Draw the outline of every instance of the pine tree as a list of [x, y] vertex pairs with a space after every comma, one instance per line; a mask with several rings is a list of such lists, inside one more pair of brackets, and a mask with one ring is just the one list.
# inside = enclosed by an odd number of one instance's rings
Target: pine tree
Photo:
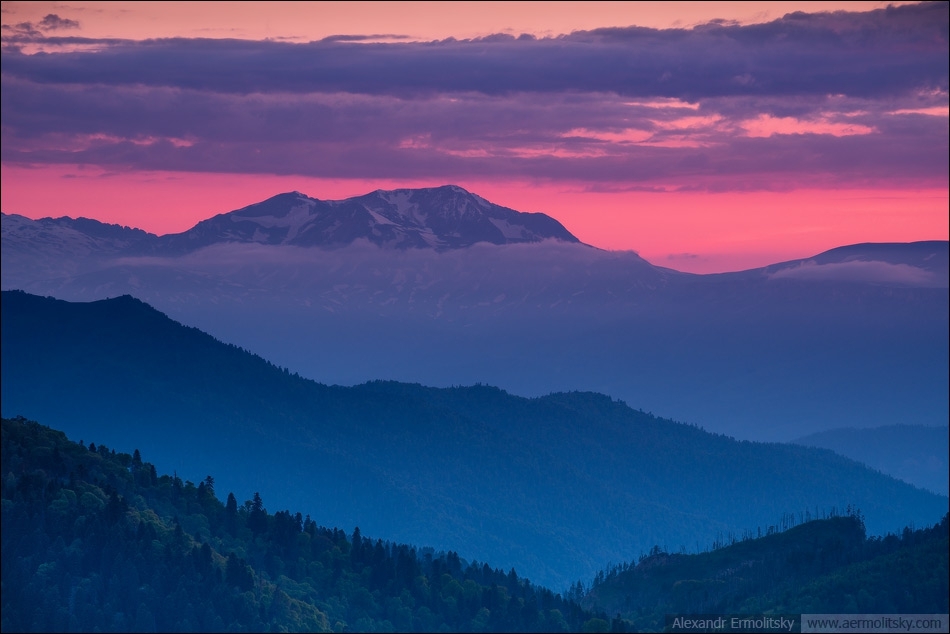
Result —
[[227, 530], [233, 534], [237, 526], [237, 519], [238, 515], [237, 510], [237, 502], [233, 492], [229, 492], [226, 503], [225, 510], [225, 526]]
[[248, 527], [256, 534], [260, 534], [266, 532], [267, 528], [267, 513], [263, 506], [263, 502], [259, 493], [255, 491], [250, 508], [250, 513], [248, 519]]

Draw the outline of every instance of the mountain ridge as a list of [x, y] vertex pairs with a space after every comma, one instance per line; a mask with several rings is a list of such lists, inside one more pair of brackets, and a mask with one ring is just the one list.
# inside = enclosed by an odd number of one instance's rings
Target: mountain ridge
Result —
[[944, 495], [948, 494], [948, 448], [950, 442], [947, 426], [937, 427], [904, 424], [862, 429], [850, 428], [838, 428], [815, 433], [790, 441], [805, 446], [826, 448], [919, 487]]
[[[456, 549], [518, 570], [535, 580], [558, 588], [590, 575], [607, 561], [631, 558], [659, 543], [672, 547], [708, 543], [715, 534], [770, 524], [783, 513], [854, 504], [865, 510], [871, 531], [895, 530], [909, 522], [930, 523], [946, 513], [947, 499], [894, 480], [826, 450], [740, 441], [637, 411], [607, 396], [572, 392], [527, 399], [490, 387], [436, 388], [385, 381], [345, 387], [314, 383], [194, 328], [184, 326], [132, 297], [79, 304], [17, 292], [2, 293], [2, 414], [44, 419], [74, 437], [115, 446], [149, 446], [157, 466], [196, 479], [213, 472], [221, 485], [245, 497], [257, 487], [279, 506], [319, 512], [327, 521], [408, 542]], [[251, 482], [241, 468], [247, 464], [262, 465]], [[582, 551], [576, 544], [600, 535]], [[754, 501], [736, 508], [735, 499]]]
[[[39, 239], [51, 240], [61, 254], [91, 257], [179, 256], [214, 245], [232, 243], [283, 246], [341, 248], [361, 240], [379, 247], [401, 250], [417, 248], [441, 251], [466, 248], [481, 243], [498, 245], [536, 243], [549, 240], [595, 248], [580, 241], [555, 219], [541, 212], [521, 212], [495, 204], [454, 184], [428, 188], [380, 190], [340, 200], [321, 200], [292, 190], [250, 205], [201, 220], [186, 231], [159, 235], [138, 228], [81, 217], [46, 217], [34, 220], [18, 214], [0, 213], [3, 220], [3, 240], [8, 250], [36, 251]], [[698, 278], [753, 278], [884, 283], [915, 286], [950, 287], [950, 241], [924, 240], [902, 243], [870, 242], [841, 245], [812, 255], [740, 271], [706, 274], [689, 274], [641, 260], [661, 274]], [[71, 235], [56, 235], [57, 229]]]
[[[256, 352], [307, 377], [329, 384], [356, 384], [377, 378], [442, 386], [488, 382], [520, 395], [542, 395], [552, 391], [593, 390], [742, 438], [783, 441], [823, 429], [908, 423], [939, 424], [947, 419], [948, 242], [851, 245], [806, 258], [743, 272], [697, 276], [655, 266], [632, 252], [604, 251], [581, 243], [558, 240], [497, 244], [481, 241], [462, 248], [388, 248], [358, 237], [348, 244], [311, 247], [286, 244], [293, 223], [296, 241], [310, 216], [310, 200], [290, 192], [290, 204], [276, 203], [284, 224], [277, 227], [277, 212], [249, 205], [256, 222], [224, 214], [197, 234], [173, 236], [179, 246], [164, 252], [152, 248], [162, 240], [112, 226], [94, 234], [127, 236], [109, 248], [105, 238], [86, 235], [71, 219], [70, 229], [45, 231], [44, 223], [3, 216], [0, 286], [81, 302], [131, 293], [184, 323]], [[387, 208], [418, 236], [420, 223], [407, 199], [417, 190], [368, 193], [351, 206], [367, 219]], [[448, 220], [481, 211], [489, 203], [450, 188], [428, 190], [449, 207]], [[259, 242], [214, 242], [228, 229], [247, 241], [260, 231]], [[289, 222], [294, 201], [301, 201], [300, 221]], [[465, 197], [465, 208], [451, 206], [457, 196]]]
[[[34, 221], [45, 228], [62, 227], [94, 238], [114, 240], [112, 253], [118, 255], [165, 255], [182, 254], [220, 242], [235, 242], [277, 245], [339, 247], [361, 239], [381, 247], [396, 248], [431, 248], [437, 250], [463, 248], [481, 242], [493, 244], [513, 244], [551, 240], [580, 243], [561, 223], [546, 214], [521, 212], [494, 204], [454, 184], [430, 188], [379, 190], [341, 200], [320, 200], [296, 191], [281, 193], [256, 203], [202, 220], [184, 232], [159, 235], [115, 224], [104, 223], [86, 218], [45, 218]], [[22, 225], [25, 216], [3, 214], [4, 220]]]
[[866, 282], [941, 287], [950, 286], [950, 242], [930, 240], [905, 243], [860, 243], [836, 247], [810, 257], [773, 264], [756, 269], [770, 279], [794, 279], [820, 281]]

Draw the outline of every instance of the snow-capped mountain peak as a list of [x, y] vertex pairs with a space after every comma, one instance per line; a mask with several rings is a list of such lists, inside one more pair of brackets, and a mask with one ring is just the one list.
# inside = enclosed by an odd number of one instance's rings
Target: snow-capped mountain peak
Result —
[[362, 196], [336, 201], [319, 200], [295, 191], [281, 194], [256, 204], [200, 222], [192, 230], [162, 238], [163, 246], [173, 251], [186, 251], [220, 242], [245, 242], [302, 246], [340, 246], [362, 239], [387, 248], [433, 248], [440, 250], [466, 247], [481, 242], [496, 244], [535, 242], [550, 239], [577, 243], [577, 239], [555, 220], [543, 214], [522, 213], [496, 205], [457, 186], [447, 185], [440, 187], [416, 189], [378, 190]]
[[572, 243], [580, 242], [556, 220], [542, 213], [524, 213], [494, 204], [454, 184], [437, 187], [417, 189], [378, 190], [365, 195], [341, 200], [320, 200], [296, 191], [282, 193], [258, 203], [204, 220], [185, 232], [160, 236], [85, 219], [74, 220], [66, 218], [31, 221], [15, 216], [4, 216], [4, 241], [42, 230], [63, 234], [61, 240], [77, 244], [75, 248], [101, 250], [103, 240], [108, 241], [111, 255], [121, 252], [131, 255], [170, 255], [186, 253], [218, 243], [252, 243], [277, 245], [340, 247], [361, 239], [388, 249], [429, 248], [441, 251], [466, 247], [482, 242], [501, 244], [536, 242], [550, 239]]

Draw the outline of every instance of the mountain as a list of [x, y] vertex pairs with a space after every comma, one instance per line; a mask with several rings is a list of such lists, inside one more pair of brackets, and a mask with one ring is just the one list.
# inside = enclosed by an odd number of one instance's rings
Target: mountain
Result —
[[216, 495], [213, 476], [195, 483], [157, 472], [138, 450], [131, 454], [92, 443], [88, 446], [69, 441], [64, 434], [23, 419], [2, 420], [2, 462], [5, 473], [2, 490], [2, 631], [315, 631], [587, 631], [606, 618], [516, 576], [483, 563], [464, 561], [458, 554], [376, 540], [355, 529], [350, 533], [318, 525], [311, 517], [284, 510], [269, 513], [259, 495], [239, 508], [233, 495], [223, 504]]
[[947, 427], [929, 427], [917, 425], [894, 425], [883, 427], [864, 429], [846, 428], [829, 430], [802, 437], [792, 441], [800, 445], [830, 449], [842, 455], [865, 464], [882, 472], [920, 487], [944, 495], [948, 494], [948, 465], [950, 459], [950, 434]]
[[338, 247], [362, 240], [386, 248], [429, 248], [440, 250], [464, 248], [477, 243], [514, 244], [556, 240], [575, 244], [580, 241], [554, 219], [542, 213], [524, 213], [494, 204], [457, 186], [446, 186], [417, 189], [378, 190], [365, 195], [337, 201], [319, 200], [295, 191], [274, 196], [264, 201], [202, 221], [183, 233], [159, 236], [136, 229], [103, 223], [85, 218], [46, 218], [32, 222], [22, 216], [3, 214], [3, 247], [16, 251], [47, 246], [63, 255], [78, 256], [93, 254], [104, 255], [178, 255], [220, 243], [241, 243], [311, 247]]
[[144, 231], [84, 218], [44, 218], [36, 221], [16, 214], [2, 214], [2, 248], [0, 252], [2, 286], [22, 284], [27, 280], [46, 280], [79, 274], [109, 265], [109, 259], [132, 253], [140, 253], [156, 240], [157, 236]]
[[158, 237], [142, 230], [114, 224], [108, 224], [85, 218], [72, 219], [67, 217], [32, 220], [16, 214], [2, 214], [4, 245], [12, 250], [49, 249], [62, 255], [114, 255], [139, 251]]
[[457, 186], [447, 185], [442, 187], [419, 189], [378, 190], [366, 195], [339, 201], [322, 201], [297, 192], [281, 194], [259, 203], [203, 221], [184, 233], [164, 236], [156, 242], [156, 253], [187, 252], [214, 244], [231, 242], [308, 247], [343, 246], [362, 239], [378, 246], [397, 248], [432, 248], [438, 250], [464, 248], [480, 242], [492, 244], [517, 244], [552, 239], [575, 243], [580, 242], [554, 219], [541, 213], [521, 213], [492, 203]]
[[545, 214], [519, 212], [494, 204], [459, 187], [450, 185], [421, 189], [378, 190], [362, 196], [336, 201], [324, 201], [296, 192], [280, 194], [258, 203], [204, 220], [185, 232], [158, 236], [141, 230], [84, 218], [45, 218], [34, 221], [16, 214], [2, 214], [2, 283], [4, 289], [21, 288], [36, 282], [58, 284], [65, 278], [105, 270], [128, 258], [174, 258], [216, 245], [258, 245], [338, 248], [357, 242], [395, 250], [415, 248], [441, 252], [482, 243], [499, 245], [533, 243], [549, 240], [580, 244], [560, 223]]
[[948, 516], [931, 528], [909, 529], [882, 538], [867, 538], [859, 512], [844, 516], [810, 521], [759, 537], [748, 536], [703, 553], [689, 555], [654, 551], [636, 561], [599, 573], [587, 593], [575, 586], [569, 594], [586, 605], [625, 618], [633, 631], [662, 631], [668, 624], [666, 615], [705, 614], [786, 615], [795, 618], [802, 614], [858, 614], [862, 613], [923, 614], [946, 614], [948, 603]]
[[950, 276], [950, 259], [946, 241], [922, 241], [911, 243], [868, 243], [845, 246], [826, 251], [811, 258], [791, 261], [764, 267], [760, 272], [773, 279], [778, 278], [823, 281], [846, 281], [918, 286], [947, 287]]
[[[345, 201], [318, 201], [293, 192], [206, 221], [185, 233], [158, 237], [110, 225], [87, 230], [71, 219], [34, 221], [3, 215], [2, 287], [82, 302], [131, 294], [179, 320], [320, 382], [353, 385], [377, 378], [444, 386], [484, 382], [527, 397], [572, 390], [601, 392], [704, 428], [746, 439], [784, 441], [827, 429], [905, 424], [942, 425], [950, 415], [950, 308], [947, 242], [848, 246], [805, 259], [738, 273], [696, 276], [654, 266], [632, 252], [608, 252], [578, 242], [547, 216], [506, 211], [456, 187], [376, 192]], [[496, 244], [498, 228], [507, 226], [508, 243]]]
[[790, 445], [743, 442], [647, 414], [603, 395], [573, 392], [528, 399], [486, 386], [439, 389], [385, 381], [344, 388], [315, 383], [174, 321], [131, 296], [82, 304], [5, 291], [0, 302], [1, 413], [41, 419], [78, 439], [120, 447], [148, 447], [156, 466], [197, 482], [212, 472], [219, 487], [246, 499], [257, 490], [278, 507], [298, 509], [339, 527], [359, 526], [365, 533], [461, 552], [559, 589], [612, 561], [630, 559], [656, 546], [694, 548], [710, 543], [716, 535], [770, 525], [784, 514], [858, 506], [866, 515], [869, 530], [876, 533], [935, 522], [947, 512], [948, 498], [920, 490], [825, 450]]

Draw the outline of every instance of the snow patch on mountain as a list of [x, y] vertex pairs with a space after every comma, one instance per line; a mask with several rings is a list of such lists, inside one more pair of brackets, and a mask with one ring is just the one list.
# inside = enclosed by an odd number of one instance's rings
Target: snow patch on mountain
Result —
[[424, 218], [418, 216], [419, 207], [411, 202], [412, 190], [400, 190], [390, 191], [378, 190], [375, 192], [381, 200], [390, 205], [395, 207], [396, 214], [401, 217], [411, 220], [417, 225], [424, 226]]
[[514, 226], [506, 220], [491, 217], [490, 222], [500, 230], [505, 238], [509, 240], [521, 240], [525, 238], [525, 232], [523, 227], [519, 226]]
[[367, 209], [377, 224], [384, 225], [397, 225], [397, 223], [384, 216], [379, 212], [369, 208]]

